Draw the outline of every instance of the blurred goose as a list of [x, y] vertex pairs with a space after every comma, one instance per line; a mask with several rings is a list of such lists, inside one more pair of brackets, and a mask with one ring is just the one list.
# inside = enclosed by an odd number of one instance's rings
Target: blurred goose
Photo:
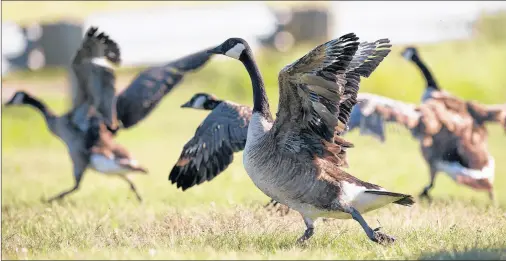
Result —
[[351, 33], [330, 41], [317, 47], [301, 58], [284, 68], [279, 75], [280, 96], [277, 120], [272, 119], [262, 77], [259, 72], [248, 44], [245, 40], [238, 38], [231, 38], [209, 52], [225, 55], [241, 61], [250, 75], [253, 89], [253, 110], [248, 129], [243, 159], [246, 171], [256, 186], [269, 197], [301, 213], [307, 228], [303, 236], [297, 242], [303, 242], [313, 235], [315, 220], [320, 217], [347, 219], [352, 218], [360, 224], [369, 238], [375, 242], [393, 242], [393, 238], [370, 227], [363, 218], [362, 214], [392, 203], [409, 206], [414, 203], [412, 196], [387, 191], [380, 186], [363, 181], [345, 172], [342, 168], [347, 166], [346, 159], [346, 150], [354, 146], [340, 137], [346, 127], [351, 110], [355, 104], [361, 76], [368, 77], [390, 51], [389, 39], [382, 39], [372, 43], [359, 43], [355, 34]]
[[74, 107], [76, 111], [73, 122], [83, 130], [86, 130], [88, 121], [85, 120], [88, 108], [80, 105], [89, 100], [91, 105], [103, 116], [108, 128], [115, 134], [119, 128], [129, 128], [135, 125], [147, 117], [163, 98], [167, 94], [182, 81], [186, 73], [194, 71], [205, 65], [212, 55], [205, 50], [188, 55], [164, 65], [151, 67], [139, 73], [130, 84], [122, 92], [115, 96], [115, 75], [110, 63], [119, 65], [121, 60], [119, 46], [104, 33], [98, 33], [97, 27], [89, 27], [84, 40], [73, 61], [73, 69], [76, 76], [79, 88], [74, 99]]
[[430, 182], [423, 190], [420, 196], [430, 199], [429, 192], [433, 187], [436, 174], [440, 172], [445, 172], [455, 181], [478, 190], [484, 190], [488, 192], [490, 199], [494, 202], [493, 184], [495, 165], [494, 157], [490, 153], [487, 146], [487, 140], [488, 136], [485, 123], [490, 122], [500, 123], [506, 129], [506, 104], [500, 105], [482, 105], [476, 102], [462, 100], [444, 91], [433, 91], [428, 95], [423, 103], [417, 106], [390, 99], [386, 97], [370, 94], [358, 94], [358, 100], [361, 105], [361, 114], [366, 118], [373, 118], [378, 120], [365, 123], [359, 127], [370, 133], [375, 133], [377, 138], [382, 136], [385, 122], [398, 122], [410, 130], [413, 136], [419, 140], [423, 157], [429, 166], [430, 174]]
[[24, 104], [32, 106], [41, 112], [44, 117], [49, 130], [63, 141], [67, 147], [71, 159], [73, 164], [73, 174], [75, 183], [73, 187], [49, 199], [48, 202], [62, 198], [79, 189], [80, 183], [84, 173], [88, 167], [105, 174], [114, 174], [129, 183], [131, 189], [136, 195], [140, 202], [141, 198], [132, 182], [125, 174], [132, 172], [136, 172], [147, 173], [146, 169], [138, 165], [136, 161], [128, 152], [125, 148], [118, 144], [112, 139], [112, 135], [106, 127], [104, 121], [93, 108], [89, 110], [89, 121], [88, 128], [85, 132], [76, 127], [72, 122], [74, 110], [60, 116], [56, 116], [42, 101], [23, 91], [19, 91], [7, 102], [7, 106]]
[[[65, 142], [69, 149], [74, 166], [75, 187], [49, 200], [60, 199], [78, 189], [84, 171], [89, 164], [97, 171], [105, 173], [122, 173], [126, 171], [147, 172], [144, 168], [138, 166], [136, 161], [119, 145], [113, 142], [111, 137], [120, 128], [130, 128], [146, 117], [156, 106], [167, 93], [182, 80], [184, 73], [195, 69], [206, 63], [211, 55], [203, 51], [187, 56], [163, 66], [150, 68], [140, 73], [129, 86], [117, 96], [115, 96], [115, 74], [109, 63], [118, 65], [121, 60], [120, 50], [116, 42], [94, 27], [90, 27], [86, 33], [84, 40], [73, 61], [72, 66], [78, 80], [78, 91], [74, 99], [74, 105], [67, 114], [57, 117], [40, 101], [24, 92], [17, 93], [11, 100], [9, 104], [28, 104], [42, 110], [51, 131]], [[127, 181], [140, 201], [140, 197], [132, 183], [127, 177], [122, 175], [121, 177]], [[108, 131], [103, 130], [102, 123]], [[90, 154], [92, 149], [95, 153]]]
[[[402, 52], [402, 56], [417, 65], [426, 79], [426, 88], [422, 98], [422, 104], [418, 105], [402, 102], [378, 95], [362, 93], [357, 96], [359, 101], [352, 114], [349, 125], [350, 129], [359, 128], [361, 133], [371, 135], [383, 141], [385, 140], [385, 122], [397, 122], [409, 129], [414, 137], [420, 140], [422, 155], [429, 166], [430, 182], [419, 196], [430, 199], [429, 191], [433, 188], [435, 177], [438, 172], [444, 172], [457, 182], [471, 187], [475, 189], [487, 191], [491, 200], [494, 201], [493, 185], [495, 162], [486, 145], [487, 133], [484, 123], [489, 122], [497, 122], [504, 125], [506, 120], [506, 105], [482, 105], [476, 102], [460, 100], [440, 88], [432, 74], [420, 57], [417, 50], [413, 47], [408, 47]], [[466, 135], [462, 136], [463, 131]]]

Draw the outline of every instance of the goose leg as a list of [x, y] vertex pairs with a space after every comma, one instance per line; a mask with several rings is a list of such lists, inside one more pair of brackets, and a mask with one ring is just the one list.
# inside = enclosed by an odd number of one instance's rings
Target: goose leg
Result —
[[54, 201], [55, 200], [60, 200], [62, 199], [69, 194], [74, 192], [78, 190], [81, 182], [82, 176], [84, 172], [84, 170], [78, 172], [75, 172], [74, 178], [75, 176], [75, 183], [74, 187], [69, 190], [62, 192], [59, 194], [47, 200], [47, 203], [50, 203]]
[[420, 198], [426, 198], [430, 201], [432, 201], [432, 199], [429, 195], [428, 192], [433, 188], [434, 184], [435, 177], [437, 173], [437, 171], [433, 168], [431, 166], [430, 171], [430, 184], [425, 187], [420, 195]]
[[488, 191], [488, 193], [490, 200], [491, 201], [493, 205], [497, 205], [497, 201], [495, 199], [495, 195], [493, 189], [494, 188], [490, 188]]
[[297, 241], [297, 243], [302, 243], [311, 238], [314, 233], [314, 221], [311, 219], [307, 217], [303, 216], [304, 221], [307, 228], [304, 233]]
[[373, 241], [377, 243], [393, 243], [396, 239], [392, 237], [380, 232], [379, 231], [380, 228], [372, 229], [366, 222], [358, 211], [352, 207], [351, 208], [350, 213], [352, 216], [352, 218], [360, 224], [369, 238]]
[[130, 188], [135, 194], [139, 202], [142, 202], [142, 199], [135, 186], [131, 180], [126, 176], [122, 175], [119, 176], [126, 181], [130, 186]]

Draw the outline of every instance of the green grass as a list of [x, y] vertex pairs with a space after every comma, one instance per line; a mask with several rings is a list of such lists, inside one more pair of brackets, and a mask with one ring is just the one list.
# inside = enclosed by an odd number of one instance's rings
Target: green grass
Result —
[[[306, 247], [293, 244], [304, 231], [303, 220], [295, 212], [284, 218], [269, 213], [261, 208], [269, 199], [254, 186], [244, 171], [241, 153], [236, 154], [234, 163], [213, 181], [182, 192], [168, 182], [167, 177], [183, 146], [207, 113], [178, 107], [196, 92], [207, 91], [226, 99], [251, 104], [250, 84], [245, 71], [234, 61], [212, 62], [200, 72], [187, 78], [183, 84], [168, 95], [150, 117], [134, 128], [120, 133], [118, 138], [150, 172], [147, 176], [133, 175], [133, 179], [145, 201], [139, 205], [124, 181], [88, 170], [84, 178], [80, 190], [61, 202], [50, 205], [41, 203], [39, 199], [49, 197], [73, 186], [70, 162], [64, 145], [49, 133], [40, 114], [32, 109], [24, 107], [2, 108], [2, 259], [9, 259], [242, 259], [439, 259], [505, 259], [506, 209], [506, 175], [506, 142], [503, 129], [490, 124], [489, 148], [496, 159], [496, 174], [495, 185], [499, 206], [490, 206], [486, 193], [456, 185], [448, 176], [438, 175], [432, 195], [436, 198], [432, 206], [419, 201], [411, 209], [394, 205], [364, 215], [373, 228], [380, 222], [383, 231], [397, 238], [397, 242], [391, 246], [381, 246], [369, 241], [359, 225], [354, 220], [334, 220], [317, 223], [315, 234]], [[504, 51], [500, 47], [474, 42], [421, 47], [420, 51], [444, 89], [463, 97], [486, 103], [503, 102], [506, 97]], [[350, 172], [360, 178], [398, 192], [417, 195], [428, 182], [428, 169], [421, 157], [417, 143], [406, 130], [389, 128], [386, 144], [353, 132], [346, 136], [357, 146], [349, 152]], [[416, 103], [423, 89], [423, 78], [414, 66], [399, 58], [399, 46], [371, 77], [363, 82], [363, 91], [373, 92]], [[36, 77], [11, 77], [3, 83], [3, 88], [17, 88], [21, 86], [44, 100], [58, 113], [64, 112], [67, 103], [62, 94], [66, 85], [66, 80], [56, 73], [37, 88]], [[260, 68], [265, 77], [271, 103], [277, 104], [277, 73], [281, 67], [306, 51], [302, 48], [290, 56], [263, 55], [260, 59]], [[120, 84], [124, 85], [136, 73], [132, 71], [121, 75]]]

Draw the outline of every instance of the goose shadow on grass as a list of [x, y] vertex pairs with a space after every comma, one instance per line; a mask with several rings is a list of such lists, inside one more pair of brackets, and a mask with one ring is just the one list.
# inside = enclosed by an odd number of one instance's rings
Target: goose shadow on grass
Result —
[[425, 253], [420, 256], [419, 260], [506, 260], [506, 248], [501, 249], [472, 249], [465, 251], [445, 251], [433, 253]]

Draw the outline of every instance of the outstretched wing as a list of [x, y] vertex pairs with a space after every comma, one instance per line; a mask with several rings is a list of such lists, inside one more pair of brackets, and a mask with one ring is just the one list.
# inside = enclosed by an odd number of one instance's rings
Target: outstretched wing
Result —
[[116, 107], [118, 120], [122, 123], [122, 128], [128, 128], [136, 124], [147, 116], [155, 108], [165, 95], [171, 91], [183, 78], [186, 73], [194, 71], [203, 66], [210, 58], [212, 54], [209, 54], [204, 50], [199, 52], [186, 56], [162, 66], [156, 67], [152, 67], [140, 73], [128, 87], [121, 93], [117, 97]]
[[[370, 75], [390, 52], [390, 48], [391, 46], [388, 39], [380, 39], [373, 43], [364, 42], [359, 45], [358, 49], [346, 71], [346, 83], [344, 91], [344, 95], [346, 98], [339, 106], [339, 121], [346, 125], [349, 120], [352, 108], [356, 105], [360, 81], [360, 77], [369, 77]], [[340, 134], [345, 130], [338, 129], [336, 134]]]
[[360, 93], [357, 97], [358, 103], [353, 107], [348, 125], [348, 132], [358, 127], [361, 135], [370, 135], [377, 138], [383, 142], [385, 141], [385, 126], [387, 122], [394, 122], [399, 123], [411, 130], [413, 130], [418, 124], [420, 120], [421, 114], [418, 109], [414, 104], [405, 103], [397, 100], [392, 99], [382, 96], [369, 93]]
[[[342, 140], [339, 136], [346, 128], [351, 109], [356, 102], [356, 96], [358, 91], [360, 76], [367, 77], [388, 53], [390, 45], [387, 39], [379, 40], [374, 43], [358, 44], [356, 34], [348, 34], [317, 47], [293, 64], [286, 67], [279, 74], [280, 96], [280, 102], [277, 119], [273, 126], [273, 130], [281, 144], [285, 149], [295, 153], [306, 150], [321, 157], [328, 152], [329, 147], [322, 143], [334, 143], [338, 146], [347, 147], [352, 145]], [[298, 122], [297, 128], [283, 129], [287, 122]], [[332, 154], [341, 153], [341, 148], [335, 148]]]
[[247, 132], [252, 110], [248, 107], [235, 104], [228, 102], [221, 102], [206, 118], [198, 128], [193, 138], [185, 145], [181, 154], [177, 162], [171, 171], [169, 177], [170, 181], [185, 190], [193, 186], [200, 184], [205, 181], [209, 181], [226, 169], [233, 160], [233, 153], [243, 150], [246, 144]]
[[80, 107], [83, 103], [87, 103], [91, 106], [95, 107], [100, 114], [104, 117], [105, 123], [115, 129], [116, 121], [114, 101], [115, 97], [115, 75], [113, 70], [108, 63], [119, 64], [121, 60], [120, 51], [118, 45], [106, 35], [103, 33], [98, 33], [97, 27], [90, 27], [87, 32], [80, 48], [77, 52], [72, 63], [72, 67], [77, 79], [78, 88], [75, 97], [74, 95], [73, 109]]

